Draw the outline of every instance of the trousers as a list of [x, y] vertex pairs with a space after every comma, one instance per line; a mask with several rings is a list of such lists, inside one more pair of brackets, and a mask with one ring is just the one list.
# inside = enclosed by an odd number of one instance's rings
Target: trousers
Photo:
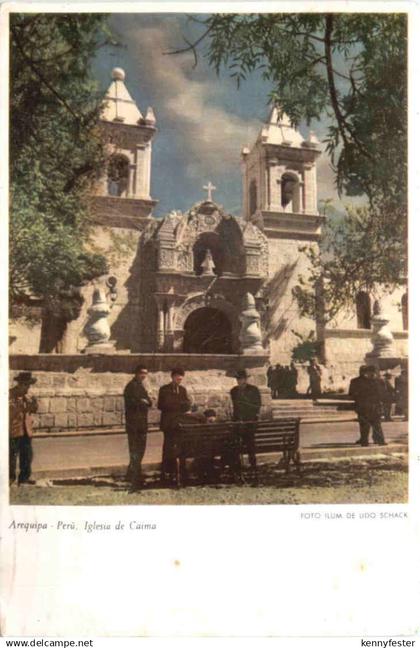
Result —
[[26, 435], [21, 437], [11, 438], [9, 440], [9, 477], [10, 481], [15, 481], [17, 473], [17, 460], [19, 456], [19, 475], [18, 482], [22, 483], [28, 480], [31, 475], [31, 467], [33, 456], [32, 439]]
[[373, 409], [359, 410], [358, 413], [358, 418], [360, 433], [361, 445], [367, 446], [369, 442], [369, 436], [370, 430], [372, 427], [373, 437], [373, 441], [376, 443], [384, 443], [384, 437], [381, 424], [381, 412], [379, 408], [371, 408]]
[[128, 439], [129, 453], [129, 457], [130, 461], [128, 471], [128, 476], [134, 487], [142, 484], [142, 472], [141, 463], [144, 457], [146, 447], [147, 433], [147, 419], [139, 416], [135, 419], [126, 421], [126, 430]]

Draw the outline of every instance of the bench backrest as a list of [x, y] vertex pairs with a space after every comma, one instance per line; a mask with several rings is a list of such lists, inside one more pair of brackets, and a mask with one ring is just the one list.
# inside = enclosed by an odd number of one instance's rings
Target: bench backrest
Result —
[[175, 438], [175, 451], [184, 457], [217, 456], [225, 451], [239, 446], [239, 438], [232, 434], [232, 430], [229, 422], [221, 422], [223, 423], [195, 424], [180, 424], [178, 433]]
[[299, 436], [300, 418], [291, 417], [281, 419], [257, 421], [248, 423], [226, 421], [226, 422], [206, 424], [179, 424], [179, 434], [176, 438], [175, 444], [184, 456], [207, 456], [211, 453], [215, 456], [229, 447], [234, 448], [238, 446], [240, 436], [248, 429], [253, 430], [255, 452], [260, 453], [290, 450], [297, 450], [299, 446]]
[[299, 436], [300, 418], [291, 417], [281, 419], [257, 421], [248, 424], [244, 423], [236, 422], [232, 424], [240, 433], [241, 428], [245, 430], [248, 427], [253, 430], [255, 451], [256, 453], [260, 453], [290, 450], [297, 450], [299, 446]]
[[258, 421], [254, 434], [255, 444], [255, 449], [258, 453], [279, 451], [286, 450], [297, 450], [299, 447], [299, 436], [300, 418], [287, 418], [270, 421]]

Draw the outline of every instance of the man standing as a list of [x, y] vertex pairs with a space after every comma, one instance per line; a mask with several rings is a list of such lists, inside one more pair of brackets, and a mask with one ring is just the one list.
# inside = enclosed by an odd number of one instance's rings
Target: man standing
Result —
[[185, 371], [181, 368], [174, 368], [171, 373], [171, 382], [161, 387], [159, 391], [157, 406], [161, 413], [160, 427], [164, 435], [162, 455], [161, 477], [162, 481], [171, 480], [175, 473], [175, 463], [173, 455], [173, 447], [175, 434], [179, 416], [188, 412], [191, 408], [191, 401], [185, 388], [181, 384], [185, 375]]
[[19, 471], [18, 484], [35, 484], [36, 482], [30, 479], [31, 475], [31, 467], [33, 456], [32, 444], [33, 422], [32, 414], [37, 411], [38, 405], [35, 396], [29, 397], [28, 393], [30, 386], [36, 383], [36, 379], [32, 377], [31, 372], [20, 372], [14, 379], [17, 383], [16, 387], [11, 388], [9, 392], [9, 484], [15, 483], [16, 477], [17, 459], [19, 455]]
[[384, 379], [381, 383], [383, 391], [383, 403], [384, 417], [385, 421], [392, 421], [391, 414], [392, 409], [392, 405], [395, 401], [395, 389], [392, 383], [392, 372], [385, 372]]
[[308, 369], [309, 379], [309, 386], [308, 391], [313, 399], [320, 398], [322, 395], [321, 383], [322, 371], [320, 365], [317, 363], [315, 358], [311, 358]]
[[237, 421], [248, 422], [241, 431], [243, 441], [247, 449], [250, 466], [255, 472], [256, 468], [256, 460], [254, 442], [254, 434], [255, 426], [251, 423], [258, 420], [261, 407], [261, 395], [259, 389], [254, 385], [248, 384], [249, 375], [246, 370], [239, 370], [236, 375], [237, 382], [237, 386], [233, 387], [230, 392], [233, 408], [233, 421]]
[[148, 374], [148, 370], [142, 366], [138, 366], [135, 370], [133, 379], [127, 384], [124, 390], [125, 416], [130, 458], [128, 473], [133, 490], [141, 489], [144, 485], [144, 480], [142, 476], [141, 463], [145, 454], [148, 423], [148, 409], [152, 406], [152, 401], [147, 392], [143, 384]]
[[395, 381], [396, 398], [398, 413], [404, 415], [404, 420], [408, 421], [408, 374], [407, 370], [402, 370], [400, 376], [397, 377]]
[[371, 426], [373, 431], [373, 442], [379, 445], [386, 445], [381, 425], [381, 402], [383, 397], [381, 386], [376, 376], [376, 370], [374, 366], [362, 366], [359, 370], [359, 377], [352, 379], [350, 383], [349, 396], [355, 400], [355, 410], [358, 416], [360, 432], [360, 439], [355, 443], [359, 443], [363, 446], [369, 446], [369, 434]]

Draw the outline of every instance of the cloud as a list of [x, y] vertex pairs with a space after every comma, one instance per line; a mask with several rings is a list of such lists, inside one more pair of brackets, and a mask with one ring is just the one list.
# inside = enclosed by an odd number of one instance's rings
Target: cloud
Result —
[[332, 199], [334, 204], [338, 204], [340, 202], [335, 185], [335, 174], [332, 168], [330, 159], [327, 153], [324, 151], [319, 158], [317, 164], [318, 195], [318, 200], [328, 199]]
[[192, 79], [192, 56], [183, 54], [163, 56], [163, 52], [170, 50], [174, 47], [174, 43], [182, 43], [182, 36], [179, 24], [175, 18], [163, 21], [160, 25], [131, 25], [126, 18], [128, 24], [124, 31], [124, 36], [132, 56], [140, 61], [142, 68], [153, 82], [158, 122], [163, 128], [170, 127], [182, 141], [185, 169], [188, 176], [202, 179], [214, 168], [220, 173], [221, 163], [226, 170], [239, 169], [241, 147], [254, 141], [261, 125], [258, 119], [244, 119], [223, 107], [224, 84], [206, 67], [196, 68]]

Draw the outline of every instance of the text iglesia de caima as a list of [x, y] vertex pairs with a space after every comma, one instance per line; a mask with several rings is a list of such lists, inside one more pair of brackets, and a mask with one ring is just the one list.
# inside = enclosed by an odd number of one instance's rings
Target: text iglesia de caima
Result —
[[[211, 380], [217, 381], [218, 391], [232, 387], [234, 367], [246, 366], [262, 381], [268, 363], [289, 364], [296, 343], [312, 334], [317, 341], [327, 380], [334, 389], [347, 389], [349, 381], [372, 348], [373, 296], [365, 292], [355, 295], [353, 309], [345, 309], [327, 325], [301, 316], [292, 290], [310, 271], [310, 260], [302, 248], [319, 245], [325, 216], [318, 211], [317, 186], [317, 162], [323, 149], [312, 131], [306, 139], [290, 122], [287, 116], [272, 108], [252, 147], [245, 147], [237, 153], [243, 181], [242, 216], [233, 216], [217, 203], [217, 190], [206, 177], [198, 189], [197, 202], [183, 213], [175, 209], [160, 219], [152, 214], [160, 196], [151, 196], [152, 144], [157, 131], [156, 114], [151, 107], [143, 114], [128, 91], [123, 69], [115, 68], [105, 99], [101, 121], [108, 157], [92, 201], [93, 245], [109, 261], [109, 273], [79, 288], [83, 301], [79, 316], [65, 325], [46, 331], [41, 305], [34, 302], [32, 322], [28, 323], [16, 310], [10, 324], [11, 369], [30, 369], [40, 373], [39, 389], [51, 389], [53, 373], [61, 372], [60, 384], [65, 398], [71, 390], [92, 390], [110, 397], [131, 371], [135, 356], [150, 360], [151, 378], [156, 377], [156, 388], [175, 358], [182, 355], [182, 364], [193, 374], [198, 393]], [[381, 295], [382, 312], [386, 312], [395, 357], [407, 357], [407, 296], [404, 289]], [[72, 411], [67, 410], [58, 413], [68, 422]], [[104, 376], [109, 373], [115, 377], [107, 383]]]

